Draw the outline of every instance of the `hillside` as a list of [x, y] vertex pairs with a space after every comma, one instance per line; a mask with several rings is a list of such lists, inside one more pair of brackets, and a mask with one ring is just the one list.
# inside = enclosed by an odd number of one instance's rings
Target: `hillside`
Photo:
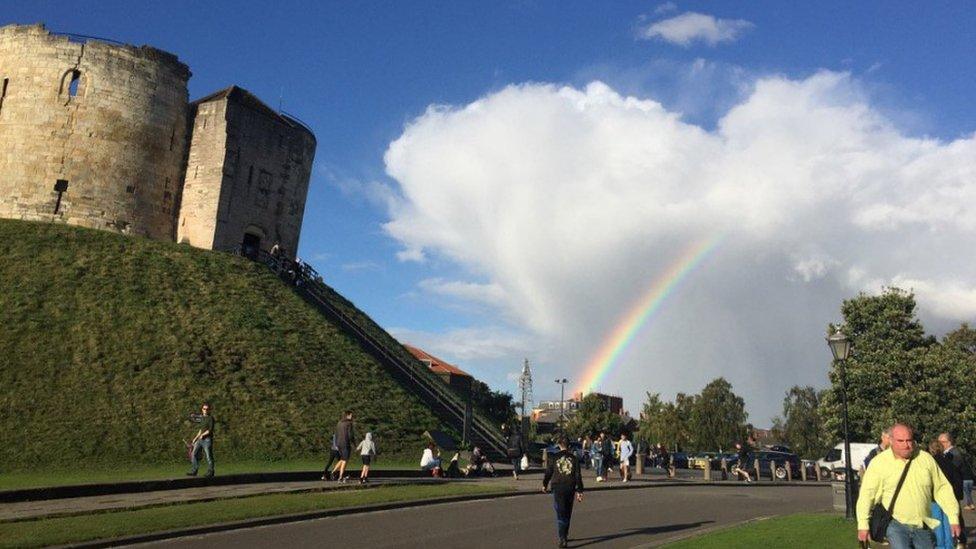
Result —
[[[183, 459], [181, 439], [193, 435], [187, 418], [203, 399], [213, 401], [217, 421], [217, 461], [241, 459], [278, 459], [324, 455], [331, 431], [342, 409], [354, 408], [360, 428], [373, 430], [384, 453], [413, 453], [424, 430], [444, 427], [416, 397], [403, 389], [374, 358], [271, 274], [267, 268], [241, 258], [180, 245], [58, 225], [0, 220], [0, 387], [0, 466], [3, 470], [99, 463], [154, 463]], [[366, 316], [342, 299], [351, 312]]]

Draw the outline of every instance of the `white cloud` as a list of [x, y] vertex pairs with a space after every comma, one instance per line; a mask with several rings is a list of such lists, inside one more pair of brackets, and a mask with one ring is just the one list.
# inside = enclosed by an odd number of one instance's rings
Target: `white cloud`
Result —
[[723, 375], [746, 397], [758, 425], [777, 412], [783, 391], [795, 383], [824, 385], [828, 360], [821, 336], [826, 323], [839, 320], [841, 300], [861, 290], [875, 290], [883, 283], [912, 283], [926, 318], [973, 321], [976, 310], [976, 274], [976, 257], [970, 245], [976, 234], [976, 136], [946, 142], [906, 135], [871, 104], [871, 99], [848, 74], [823, 71], [799, 80], [776, 76], [757, 79], [741, 100], [710, 130], [691, 124], [653, 100], [623, 95], [599, 81], [580, 88], [538, 84], [512, 85], [464, 106], [434, 106], [409, 124], [384, 155], [388, 173], [399, 185], [385, 230], [413, 257], [433, 256], [470, 274], [477, 284], [434, 279], [425, 288], [460, 299], [491, 295], [499, 315], [487, 324], [513, 323], [514, 329], [481, 334], [454, 332], [436, 344], [460, 356], [496, 354], [504, 364], [500, 377], [526, 354], [546, 357], [534, 366], [545, 380], [550, 373], [577, 381], [590, 357], [637, 299], [695, 241], [718, 234], [726, 234], [725, 244], [677, 287], [600, 386], [626, 396], [628, 409], [637, 409], [644, 391], [698, 391], [710, 379]]
[[659, 15], [672, 12], [677, 10], [677, 5], [673, 2], [666, 2], [657, 6], [654, 11], [655, 14]]
[[512, 356], [522, 356], [531, 346], [529, 340], [523, 335], [504, 328], [494, 326], [483, 328], [462, 328], [449, 330], [445, 332], [430, 332], [398, 327], [390, 328], [390, 333], [400, 341], [419, 347], [464, 369], [464, 362], [488, 359], [497, 359]]
[[670, 18], [655, 22], [641, 29], [640, 37], [646, 39], [660, 39], [673, 44], [687, 47], [698, 41], [714, 46], [723, 42], [731, 42], [735, 40], [744, 32], [754, 27], [751, 22], [740, 19], [721, 19], [710, 15], [694, 12], [687, 12]]
[[455, 298], [467, 301], [489, 304], [496, 304], [504, 301], [506, 297], [503, 289], [496, 284], [482, 284], [437, 278], [423, 280], [418, 284], [421, 289], [429, 293]]
[[343, 264], [341, 267], [344, 271], [350, 272], [371, 271], [380, 269], [381, 265], [374, 261], [360, 261], [356, 262], [351, 262]]

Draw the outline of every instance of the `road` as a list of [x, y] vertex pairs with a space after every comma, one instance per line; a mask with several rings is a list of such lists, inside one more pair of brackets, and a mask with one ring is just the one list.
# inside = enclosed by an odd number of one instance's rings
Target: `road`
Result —
[[[541, 494], [374, 512], [175, 539], [145, 545], [178, 547], [182, 549], [224, 547], [322, 547], [415, 548], [448, 547], [479, 548], [555, 546], [554, 514], [550, 495]], [[699, 532], [756, 518], [806, 511], [828, 510], [831, 506], [831, 492], [826, 486], [784, 486], [731, 485], [727, 486], [660, 486], [636, 489], [590, 492], [576, 508], [570, 533], [570, 547], [650, 547]]]

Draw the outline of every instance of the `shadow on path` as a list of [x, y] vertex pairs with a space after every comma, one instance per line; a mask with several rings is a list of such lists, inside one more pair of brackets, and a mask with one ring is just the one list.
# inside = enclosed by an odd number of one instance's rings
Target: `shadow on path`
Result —
[[710, 524], [715, 521], [701, 521], [691, 523], [666, 525], [662, 526], [628, 529], [618, 533], [592, 537], [571, 539], [569, 546], [576, 548], [636, 535], [652, 535], [683, 530], [701, 527], [703, 525]]

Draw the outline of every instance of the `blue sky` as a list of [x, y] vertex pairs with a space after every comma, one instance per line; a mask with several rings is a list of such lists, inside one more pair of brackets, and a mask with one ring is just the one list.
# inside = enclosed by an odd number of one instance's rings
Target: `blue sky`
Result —
[[[947, 190], [967, 184], [973, 160], [965, 154], [976, 125], [972, 83], [976, 82], [976, 11], [968, 3], [856, 2], [673, 2], [110, 2], [3, 2], [0, 24], [44, 22], [49, 29], [151, 45], [175, 53], [192, 68], [191, 99], [235, 83], [306, 122], [316, 132], [318, 146], [299, 255], [309, 258], [331, 284], [386, 327], [505, 390], [515, 391], [510, 377], [526, 355], [537, 367], [540, 379], [578, 376], [589, 355], [644, 284], [613, 269], [590, 269], [590, 262], [613, 263], [617, 243], [641, 241], [619, 257], [648, 254], [640, 267], [619, 267], [628, 274], [648, 266], [642, 278], [647, 281], [695, 231], [673, 229], [680, 223], [602, 227], [614, 244], [553, 257], [537, 252], [520, 256], [520, 246], [491, 236], [507, 225], [535, 234], [531, 216], [490, 218], [488, 233], [467, 233], [462, 221], [438, 223], [437, 208], [475, 220], [487, 208], [520, 208], [520, 188], [493, 188], [467, 172], [457, 140], [494, 151], [495, 125], [514, 124], [507, 108], [525, 109], [524, 128], [589, 127], [609, 119], [598, 113], [577, 126], [568, 119], [532, 118], [559, 99], [559, 86], [582, 93], [570, 101], [600, 101], [608, 95], [587, 85], [602, 81], [616, 97], [655, 102], [689, 128], [732, 143], [730, 110], [741, 104], [776, 113], [778, 84], [806, 98], [802, 120], [830, 105], [872, 114], [851, 143], [900, 142], [892, 151], [942, 149], [961, 180], [945, 182]], [[715, 375], [726, 375], [747, 401], [754, 423], [768, 425], [790, 383], [825, 384], [826, 358], [819, 327], [838, 319], [840, 299], [890, 282], [911, 285], [919, 295], [924, 319], [936, 331], [973, 318], [973, 309], [946, 305], [973, 301], [971, 257], [923, 272], [905, 268], [906, 258], [888, 254], [865, 261], [864, 252], [901, 239], [894, 225], [945, 217], [946, 192], [925, 199], [920, 186], [906, 179], [900, 204], [881, 204], [884, 190], [836, 223], [859, 228], [840, 253], [830, 250], [821, 210], [806, 210], [812, 199], [800, 192], [790, 195], [803, 222], [749, 217], [749, 230], [724, 251], [698, 282], [709, 287], [675, 296], [661, 319], [647, 329], [603, 390], [624, 395], [626, 407], [636, 413], [644, 391], [696, 391]], [[711, 44], [692, 27], [687, 44], [648, 29], [691, 12], [727, 25], [732, 35]], [[973, 233], [965, 206], [953, 228], [929, 228], [918, 249], [966, 241]], [[479, 169], [534, 185], [525, 156], [499, 154], [497, 163]], [[768, 326], [769, 335], [747, 345], [720, 327], [732, 324]], [[485, 122], [470, 123], [458, 112], [483, 99]], [[738, 131], [762, 134], [766, 117], [753, 115]], [[535, 262], [565, 265], [573, 272], [530, 272]], [[539, 382], [536, 398], [557, 396], [559, 386]], [[510, 195], [509, 201], [485, 201], [479, 188]], [[792, 309], [775, 309], [770, 294], [792, 302]], [[886, 185], [877, 175], [863, 175], [864, 186]], [[843, 160], [831, 172], [855, 169], [854, 160]], [[539, 155], [560, 166], [559, 150]], [[403, 154], [383, 158], [399, 139]], [[540, 196], [560, 196], [559, 187], [542, 188]], [[709, 350], [688, 354], [706, 336]], [[923, 214], [910, 209], [914, 202], [932, 205]], [[757, 190], [757, 200], [783, 204]], [[442, 105], [442, 115], [429, 115], [430, 105]], [[451, 180], [435, 164], [450, 164]], [[906, 153], [905, 166], [923, 152]], [[744, 162], [730, 159], [729, 174]], [[579, 307], [562, 306], [579, 295]], [[680, 201], [681, 194], [653, 199]], [[740, 278], [752, 283], [721, 285]]]

